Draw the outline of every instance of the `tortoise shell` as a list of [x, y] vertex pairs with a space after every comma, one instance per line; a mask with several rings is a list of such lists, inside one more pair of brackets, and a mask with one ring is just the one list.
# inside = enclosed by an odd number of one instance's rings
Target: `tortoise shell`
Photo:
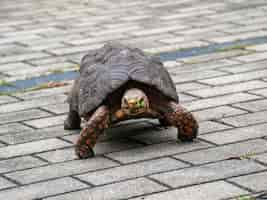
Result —
[[143, 83], [149, 87], [153, 86], [166, 96], [175, 101], [178, 102], [178, 98], [175, 86], [169, 74], [157, 57], [146, 55], [140, 50], [136, 48], [132, 48], [118, 43], [108, 43], [98, 50], [92, 51], [85, 55], [82, 59], [80, 69], [80, 76], [76, 79], [72, 90], [68, 97], [68, 101], [72, 110], [78, 111], [80, 116], [84, 116], [95, 109], [106, 99], [108, 95], [112, 93], [129, 81], [131, 80]]

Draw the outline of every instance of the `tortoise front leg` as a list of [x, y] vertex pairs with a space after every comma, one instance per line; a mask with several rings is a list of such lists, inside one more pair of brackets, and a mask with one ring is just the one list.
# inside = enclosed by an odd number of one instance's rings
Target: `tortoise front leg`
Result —
[[98, 108], [87, 122], [81, 132], [77, 142], [76, 145], [75, 150], [76, 154], [79, 158], [84, 159], [95, 156], [94, 155], [93, 147], [95, 146], [95, 145], [99, 135], [103, 133], [104, 129], [108, 127], [109, 123], [109, 110], [106, 105], [105, 107], [104, 105]]
[[164, 121], [170, 125], [178, 128], [178, 138], [182, 141], [192, 141], [197, 136], [198, 132], [198, 124], [196, 120], [192, 114], [179, 104], [171, 101], [172, 102], [167, 103], [166, 108], [164, 114], [163, 112]]
[[81, 121], [80, 117], [77, 111], [75, 111], [70, 108], [69, 111], [67, 118], [64, 122], [64, 128], [65, 130], [80, 129], [80, 125]]

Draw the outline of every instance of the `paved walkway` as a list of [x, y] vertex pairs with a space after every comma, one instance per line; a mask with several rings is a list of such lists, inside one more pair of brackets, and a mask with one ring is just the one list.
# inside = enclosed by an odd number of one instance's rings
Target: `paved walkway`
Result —
[[194, 143], [176, 144], [176, 130], [171, 128], [166, 130], [159, 128], [156, 121], [143, 120], [138, 123], [127, 123], [109, 131], [96, 146], [97, 157], [86, 160], [77, 160], [73, 151], [73, 143], [77, 138], [78, 131], [64, 131], [62, 125], [67, 112], [66, 98], [65, 94], [71, 85], [49, 89], [45, 84], [37, 90], [0, 96], [0, 199], [17, 200], [29, 199], [62, 200], [117, 200], [121, 199], [144, 200], [201, 200], [242, 199], [241, 195], [254, 195], [267, 189], [267, 25], [267, 0], [176, 0], [138, 0], [134, 1], [94, 0], [0, 0], [0, 76], [2, 88], [10, 82], [52, 73], [59, 73], [76, 69], [82, 55], [88, 50], [99, 47], [106, 41], [115, 40], [134, 45], [143, 49], [150, 53], [157, 53], [182, 49], [211, 46], [216, 43], [225, 43], [260, 38], [256, 45], [237, 45], [200, 55], [181, 57], [176, 60], [169, 60], [164, 63], [176, 83], [182, 101], [186, 107], [194, 112], [200, 122], [200, 136]]

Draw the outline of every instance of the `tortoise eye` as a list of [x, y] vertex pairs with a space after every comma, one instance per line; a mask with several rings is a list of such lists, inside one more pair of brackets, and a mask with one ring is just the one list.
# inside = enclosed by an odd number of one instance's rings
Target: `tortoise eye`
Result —
[[139, 103], [140, 107], [144, 107], [145, 105], [144, 98], [142, 98], [140, 99], [138, 105]]

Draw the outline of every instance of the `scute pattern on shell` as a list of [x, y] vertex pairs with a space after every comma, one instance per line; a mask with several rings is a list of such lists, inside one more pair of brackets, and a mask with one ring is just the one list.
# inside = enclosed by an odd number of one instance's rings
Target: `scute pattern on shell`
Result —
[[72, 109], [77, 110], [81, 117], [98, 107], [108, 95], [130, 80], [132, 80], [144, 83], [150, 86], [154, 86], [165, 95], [178, 103], [178, 98], [174, 84], [165, 68], [158, 58], [144, 54], [140, 49], [130, 47], [117, 43], [108, 43], [101, 48], [90, 52], [82, 58], [80, 70], [80, 75], [75, 82], [76, 86], [73, 86], [76, 91], [72, 91], [69, 96], [68, 101]]

